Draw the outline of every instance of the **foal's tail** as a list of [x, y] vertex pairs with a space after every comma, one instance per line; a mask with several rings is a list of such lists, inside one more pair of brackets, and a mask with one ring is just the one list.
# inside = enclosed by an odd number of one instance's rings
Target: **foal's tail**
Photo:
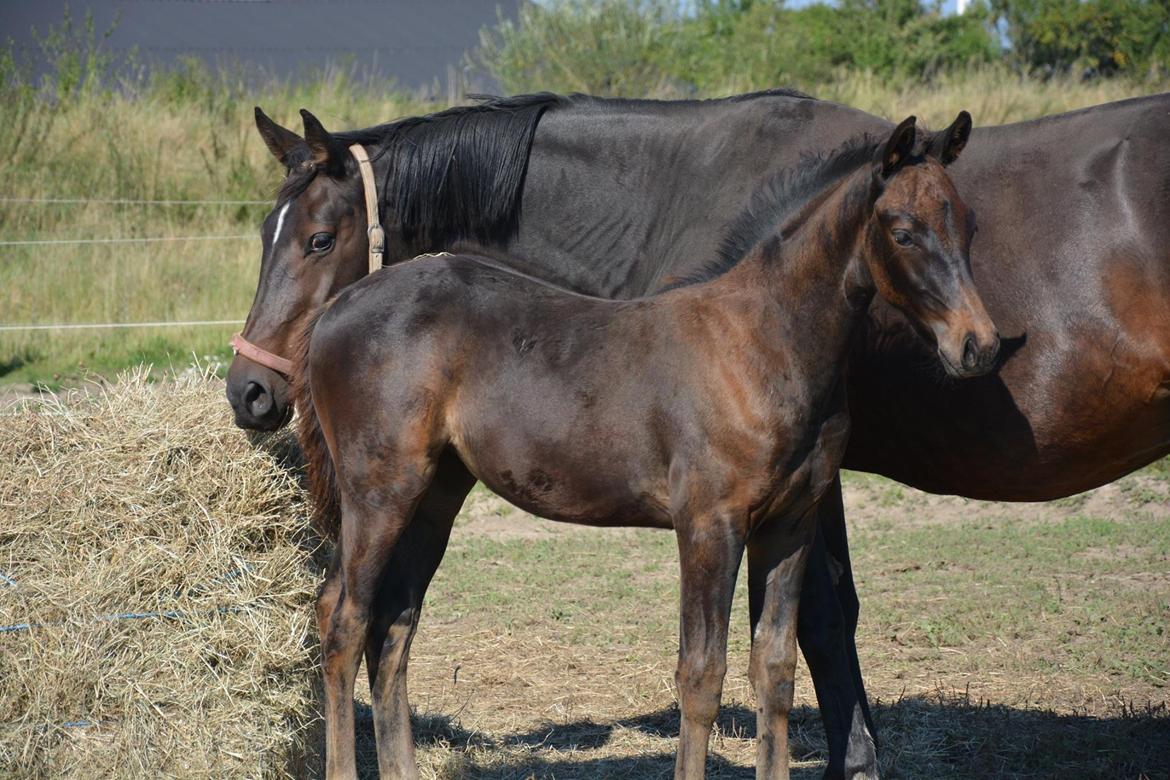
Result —
[[334, 540], [338, 538], [340, 526], [340, 498], [334, 465], [313, 402], [311, 390], [311, 370], [309, 358], [311, 338], [317, 322], [328, 309], [331, 301], [321, 307], [311, 316], [295, 344], [293, 359], [294, 370], [293, 381], [294, 404], [298, 414], [297, 434], [307, 467], [310, 490], [314, 505], [313, 522], [318, 532], [326, 539]]

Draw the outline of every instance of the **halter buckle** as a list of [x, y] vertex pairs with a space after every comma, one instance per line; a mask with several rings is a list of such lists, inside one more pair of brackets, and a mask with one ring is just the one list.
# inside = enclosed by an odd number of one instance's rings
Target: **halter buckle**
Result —
[[383, 266], [383, 258], [385, 247], [385, 231], [379, 223], [369, 225], [367, 232], [369, 242], [370, 268], [371, 273], [379, 268]]

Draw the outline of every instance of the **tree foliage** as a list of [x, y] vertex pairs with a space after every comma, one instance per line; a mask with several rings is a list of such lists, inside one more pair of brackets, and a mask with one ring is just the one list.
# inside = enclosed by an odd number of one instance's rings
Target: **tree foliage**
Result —
[[1073, 72], [1087, 75], [1140, 74], [1170, 70], [1170, 3], [1165, 0], [990, 0], [989, 17], [1005, 29], [1010, 45], [1007, 57], [1017, 65], [1044, 72]]
[[790, 8], [781, 0], [696, 0], [690, 7], [673, 0], [551, 0], [523, 5], [517, 22], [505, 20], [482, 32], [477, 58], [510, 92], [536, 88], [609, 94], [701, 93], [764, 84], [819, 85], [832, 80], [845, 71], [864, 71], [886, 79], [927, 82], [956, 71], [1002, 64], [1027, 72], [1095, 75], [1163, 73], [1170, 69], [1170, 0], [982, 0], [966, 15], [942, 15], [939, 0], [928, 6], [917, 0], [848, 0]]

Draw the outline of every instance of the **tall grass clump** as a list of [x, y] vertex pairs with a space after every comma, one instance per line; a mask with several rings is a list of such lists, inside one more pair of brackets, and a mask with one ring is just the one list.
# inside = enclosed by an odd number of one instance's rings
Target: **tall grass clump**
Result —
[[[260, 253], [259, 227], [284, 172], [259, 140], [252, 122], [252, 107], [258, 104], [279, 120], [299, 130], [298, 108], [308, 107], [333, 129], [366, 126], [432, 110], [436, 106], [380, 83], [361, 79], [352, 68], [332, 67], [299, 81], [246, 77], [242, 71], [212, 71], [194, 59], [150, 74], [127, 62], [115, 63], [102, 52], [102, 37], [91, 25], [67, 21], [43, 37], [50, 71], [38, 80], [23, 68], [11, 42], [0, 54], [0, 101], [7, 131], [0, 135], [0, 167], [5, 201], [0, 204], [0, 225], [7, 240], [122, 238], [177, 236], [256, 236], [230, 240], [0, 247], [0, 324], [59, 323], [107, 323], [244, 319], [255, 289]], [[136, 363], [185, 365], [193, 355], [224, 357], [232, 326], [127, 330], [0, 332], [0, 380], [58, 384], [89, 371], [108, 373]], [[111, 200], [260, 201], [256, 202], [174, 205], [101, 202]], [[82, 203], [44, 203], [45, 198], [87, 199]]]

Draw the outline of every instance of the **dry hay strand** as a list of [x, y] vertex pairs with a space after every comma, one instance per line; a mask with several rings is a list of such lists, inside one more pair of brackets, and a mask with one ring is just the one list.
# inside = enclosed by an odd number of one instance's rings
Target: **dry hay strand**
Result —
[[0, 627], [0, 776], [43, 777], [215, 776], [260, 777], [302, 776], [320, 760], [312, 751], [319, 743], [311, 605], [320, 571], [307, 529], [308, 508], [290, 457], [288, 437], [270, 437], [256, 447], [232, 425], [220, 382], [199, 373], [152, 384], [143, 373], [131, 374], [106, 390], [29, 402], [4, 410], [0, 443]]

